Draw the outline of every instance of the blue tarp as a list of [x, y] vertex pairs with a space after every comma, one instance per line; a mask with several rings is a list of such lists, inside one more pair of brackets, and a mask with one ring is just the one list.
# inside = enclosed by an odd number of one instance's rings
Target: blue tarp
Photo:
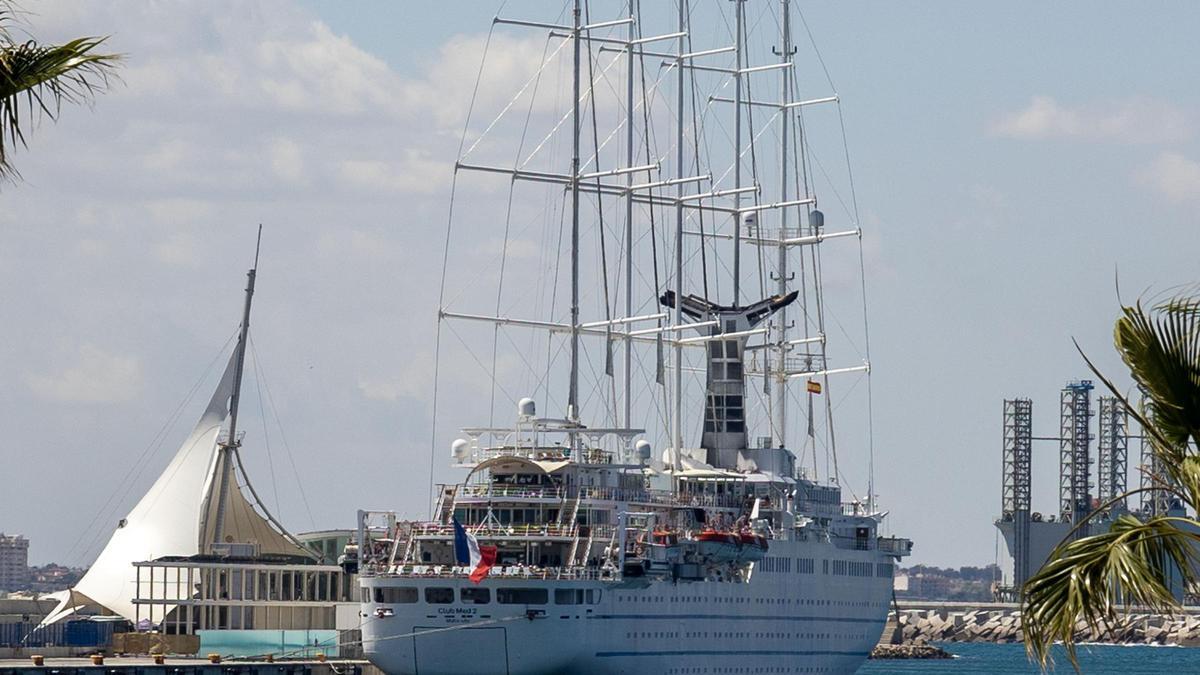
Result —
[[214, 653], [226, 656], [260, 656], [272, 654], [280, 658], [314, 658], [318, 651], [332, 658], [339, 656], [339, 635], [337, 630], [202, 630], [196, 632], [200, 639], [200, 655]]
[[58, 646], [87, 647], [105, 647], [111, 644], [113, 626], [112, 622], [71, 621], [56, 623], [37, 630], [37, 623], [28, 622], [0, 624], [0, 647], [35, 647]]

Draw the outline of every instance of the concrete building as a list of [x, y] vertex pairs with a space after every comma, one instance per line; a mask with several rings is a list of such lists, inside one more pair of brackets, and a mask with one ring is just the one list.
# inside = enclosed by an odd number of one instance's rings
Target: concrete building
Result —
[[25, 588], [29, 581], [28, 554], [29, 540], [20, 535], [6, 535], [0, 532], [0, 590], [17, 590]]

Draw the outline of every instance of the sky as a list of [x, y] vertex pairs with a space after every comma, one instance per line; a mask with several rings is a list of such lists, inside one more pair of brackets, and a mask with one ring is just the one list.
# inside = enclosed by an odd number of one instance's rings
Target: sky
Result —
[[[25, 3], [29, 31], [45, 42], [98, 34], [126, 58], [118, 81], [90, 107], [67, 107], [58, 123], [43, 121], [13, 158], [24, 178], [0, 187], [0, 323], [7, 333], [0, 345], [0, 530], [29, 535], [31, 561], [86, 564], [187, 435], [217, 374], [213, 364], [236, 330], [258, 223], [265, 227], [253, 319], [254, 377], [247, 379], [246, 465], [268, 506], [294, 531], [353, 526], [355, 508], [393, 509], [417, 518], [426, 511], [432, 443], [436, 480], [454, 480], [446, 450], [458, 425], [482, 425], [493, 408], [487, 383], [462, 346], [446, 337], [439, 381], [442, 413], [432, 430], [436, 312], [452, 172], [484, 45], [492, 62], [476, 96], [476, 109], [496, 111], [526, 81], [543, 43], [519, 31], [499, 31], [487, 45], [494, 3], [274, 2]], [[1073, 340], [1124, 387], [1130, 383], [1110, 341], [1120, 303], [1196, 282], [1197, 208], [1200, 203], [1200, 99], [1194, 33], [1200, 8], [1190, 3], [1111, 3], [803, 2], [799, 4], [842, 105], [865, 251], [876, 486], [891, 532], [916, 541], [911, 563], [982, 566], [998, 559], [993, 519], [1000, 509], [1001, 401], [1018, 395], [1034, 399], [1034, 435], [1057, 433], [1057, 392], [1066, 381], [1089, 376]], [[488, 287], [504, 193], [493, 184], [456, 196], [462, 240], [449, 261], [456, 292], [466, 296]], [[1034, 510], [1055, 511], [1057, 446], [1040, 442], [1034, 449]], [[519, 289], [545, 260], [514, 246], [510, 284]], [[505, 16], [558, 17], [562, 4], [509, 2]], [[844, 473], [863, 476], [862, 436], [849, 431]], [[511, 124], [492, 134], [511, 143]]]

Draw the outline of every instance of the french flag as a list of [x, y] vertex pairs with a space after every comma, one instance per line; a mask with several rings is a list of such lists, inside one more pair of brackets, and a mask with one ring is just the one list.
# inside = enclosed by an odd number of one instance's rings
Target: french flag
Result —
[[493, 546], [480, 546], [475, 536], [467, 532], [457, 519], [453, 517], [452, 521], [455, 535], [454, 544], [456, 560], [459, 565], [473, 567], [468, 579], [476, 584], [480, 583], [487, 575], [496, 562], [497, 548]]

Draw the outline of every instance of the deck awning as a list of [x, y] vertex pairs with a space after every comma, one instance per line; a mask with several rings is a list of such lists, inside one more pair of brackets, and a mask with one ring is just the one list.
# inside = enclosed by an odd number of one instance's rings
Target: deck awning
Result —
[[556, 472], [570, 464], [570, 460], [532, 460], [527, 458], [515, 456], [501, 456], [491, 458], [477, 464], [467, 476], [468, 481], [477, 471], [488, 469], [495, 473], [501, 474], [524, 473], [522, 472], [549, 474]]

